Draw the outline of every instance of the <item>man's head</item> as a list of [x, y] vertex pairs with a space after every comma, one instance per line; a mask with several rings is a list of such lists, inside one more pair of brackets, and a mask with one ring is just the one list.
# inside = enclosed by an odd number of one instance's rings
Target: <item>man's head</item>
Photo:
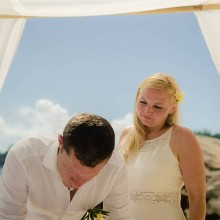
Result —
[[114, 148], [115, 140], [115, 135], [113, 129], [110, 124], [107, 120], [97, 115], [93, 115], [84, 113], [75, 116], [68, 122], [63, 132], [62, 150], [65, 150], [68, 155], [73, 149], [77, 159], [79, 160], [82, 165], [90, 167], [95, 167], [99, 163], [106, 159], [110, 158]]
[[92, 179], [104, 166], [107, 161], [111, 156], [114, 149], [115, 140], [115, 136], [113, 128], [107, 120], [97, 115], [93, 115], [84, 113], [75, 116], [71, 118], [64, 129], [63, 134], [63, 138], [60, 134], [59, 139], [58, 167], [62, 180], [65, 186], [72, 188], [77, 188]]

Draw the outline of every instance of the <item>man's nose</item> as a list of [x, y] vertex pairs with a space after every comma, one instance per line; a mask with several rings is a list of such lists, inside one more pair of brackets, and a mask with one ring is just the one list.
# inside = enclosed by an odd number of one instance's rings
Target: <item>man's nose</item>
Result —
[[78, 178], [75, 182], [76, 187], [78, 188], [87, 182], [86, 180], [82, 178]]

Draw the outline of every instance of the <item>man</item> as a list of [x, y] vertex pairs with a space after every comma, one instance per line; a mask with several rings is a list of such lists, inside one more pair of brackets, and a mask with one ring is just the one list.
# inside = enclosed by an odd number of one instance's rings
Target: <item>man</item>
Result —
[[114, 132], [108, 121], [99, 116], [84, 113], [71, 118], [64, 129], [63, 134], [58, 136], [58, 140], [48, 137], [31, 137], [23, 140], [14, 145], [9, 151], [2, 171], [2, 175], [0, 185], [0, 219], [21, 220], [80, 220], [87, 210], [93, 208], [103, 201], [104, 210], [110, 212], [108, 219], [115, 220], [131, 220], [128, 204], [127, 179], [127, 175], [125, 165], [119, 154], [114, 150], [115, 136]]

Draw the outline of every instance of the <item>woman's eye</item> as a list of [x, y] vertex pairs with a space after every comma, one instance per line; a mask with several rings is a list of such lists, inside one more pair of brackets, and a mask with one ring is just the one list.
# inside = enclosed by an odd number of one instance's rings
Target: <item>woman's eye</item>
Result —
[[141, 104], [148, 104], [144, 101], [140, 101]]
[[163, 108], [159, 106], [155, 106], [156, 109], [161, 109]]

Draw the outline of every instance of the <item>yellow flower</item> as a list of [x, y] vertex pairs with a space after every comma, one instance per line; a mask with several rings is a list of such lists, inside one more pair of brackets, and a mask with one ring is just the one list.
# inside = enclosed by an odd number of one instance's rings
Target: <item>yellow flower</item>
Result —
[[91, 220], [97, 219], [95, 220], [100, 220], [104, 219], [105, 214], [107, 216], [108, 216], [110, 212], [99, 208], [95, 208], [91, 209], [88, 209], [81, 219], [82, 220], [89, 220], [93, 219]]
[[183, 92], [179, 91], [176, 91], [175, 95], [174, 93], [175, 98], [175, 102], [178, 103], [182, 102], [183, 100]]
[[97, 220], [99, 220], [103, 219], [103, 214], [99, 213], [98, 215], [97, 213]]

